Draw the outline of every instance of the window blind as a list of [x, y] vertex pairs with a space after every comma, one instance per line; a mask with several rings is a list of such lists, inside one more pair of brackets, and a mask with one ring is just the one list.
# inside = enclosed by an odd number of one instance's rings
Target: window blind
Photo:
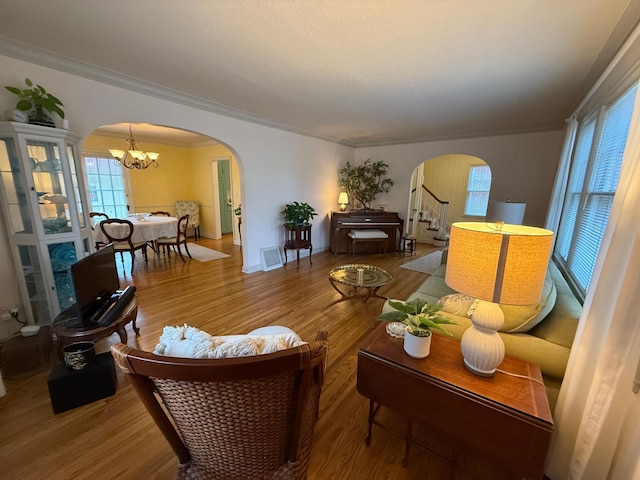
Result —
[[636, 85], [613, 103], [599, 119], [586, 122], [578, 134], [571, 173], [557, 239], [555, 254], [579, 291], [583, 298], [590, 283], [597, 257], [605, 231], [618, 182], [637, 89]]

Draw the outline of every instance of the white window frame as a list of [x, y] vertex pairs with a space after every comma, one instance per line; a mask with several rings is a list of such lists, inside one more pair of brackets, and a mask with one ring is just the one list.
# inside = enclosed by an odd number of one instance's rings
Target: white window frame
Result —
[[[587, 117], [580, 123], [574, 142], [569, 177], [561, 214], [553, 257], [578, 297], [583, 301], [589, 286], [602, 240], [604, 235], [617, 185], [633, 110], [635, 94], [637, 96], [637, 84], [634, 84], [608, 105], [601, 108], [598, 112]], [[622, 145], [608, 141], [620, 133], [620, 129], [606, 129], [608, 116], [624, 97], [629, 108], [624, 114], [628, 113], [627, 134]], [[608, 182], [597, 182], [598, 178], [596, 165], [612, 161], [617, 167], [617, 176], [608, 175]], [[593, 127], [591, 141], [585, 141], [584, 134]], [[607, 144], [610, 152], [612, 145], [618, 147], [606, 157], [600, 154], [607, 151]], [[607, 190], [599, 190], [594, 186], [596, 182], [609, 187]]]
[[[84, 173], [86, 177], [87, 193], [87, 197], [89, 200], [91, 211], [99, 211], [105, 213], [110, 217], [125, 218], [128, 212], [136, 211], [130, 200], [132, 199], [131, 190], [131, 183], [128, 170], [120, 166], [113, 159], [110, 154], [102, 152], [83, 152], [82, 154]], [[107, 207], [101, 202], [96, 204], [92, 197], [91, 190], [91, 183], [89, 180], [90, 173], [88, 167], [88, 162], [92, 159], [97, 159], [107, 161], [113, 176], [119, 172], [122, 180], [124, 195], [124, 206], [120, 208], [111, 206]]]
[[[463, 216], [474, 217], [485, 217], [488, 205], [492, 179], [492, 173], [489, 165], [483, 164], [477, 164], [473, 165], [469, 165], [465, 200]], [[473, 171], [475, 169], [487, 169], [489, 176], [489, 184], [486, 190], [474, 190], [472, 185]], [[471, 212], [470, 209], [471, 195], [478, 195], [480, 194], [484, 195], [484, 212]]]

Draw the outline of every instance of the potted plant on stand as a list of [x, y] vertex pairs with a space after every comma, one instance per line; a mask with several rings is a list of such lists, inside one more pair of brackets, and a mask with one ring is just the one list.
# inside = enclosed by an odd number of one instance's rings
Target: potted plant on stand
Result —
[[431, 304], [421, 299], [415, 299], [410, 301], [405, 302], [389, 300], [388, 305], [395, 310], [378, 315], [378, 320], [390, 322], [399, 322], [406, 325], [404, 337], [404, 349], [407, 354], [415, 358], [424, 358], [429, 355], [431, 342], [431, 328], [436, 329], [446, 334], [451, 335], [442, 325], [445, 324], [456, 324], [456, 323], [438, 313], [443, 306]]
[[305, 202], [299, 202], [295, 201], [294, 203], [286, 204], [284, 209], [281, 213], [284, 219], [285, 226], [292, 227], [306, 225], [317, 213], [314, 208]]
[[8, 86], [5, 87], [8, 91], [18, 96], [19, 101], [16, 106], [17, 109], [25, 112], [29, 112], [29, 123], [33, 124], [53, 127], [55, 125], [50, 116], [51, 113], [55, 113], [63, 120], [65, 116], [64, 112], [60, 107], [64, 106], [60, 100], [52, 94], [48, 92], [40, 85], [34, 85], [30, 79], [26, 77], [25, 82], [28, 88], [24, 89]]

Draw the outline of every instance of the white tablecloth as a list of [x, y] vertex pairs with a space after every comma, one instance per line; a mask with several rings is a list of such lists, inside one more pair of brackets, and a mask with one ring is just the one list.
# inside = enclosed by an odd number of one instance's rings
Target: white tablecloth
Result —
[[[133, 243], [148, 241], [152, 241], [162, 237], [175, 237], [177, 233], [177, 228], [178, 220], [176, 217], [156, 216], [150, 216], [143, 220], [138, 220], [133, 217], [126, 218], [131, 221], [134, 227], [132, 238]], [[126, 225], [114, 224], [105, 225], [109, 232], [118, 235], [126, 234]], [[94, 231], [94, 241], [108, 242], [99, 225], [97, 225]]]

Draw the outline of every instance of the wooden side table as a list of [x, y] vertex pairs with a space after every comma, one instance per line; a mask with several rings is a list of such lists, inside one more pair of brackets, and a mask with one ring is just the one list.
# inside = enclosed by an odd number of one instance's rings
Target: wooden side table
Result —
[[297, 268], [299, 268], [300, 249], [309, 249], [309, 261], [312, 265], [311, 257], [312, 253], [311, 230], [311, 224], [299, 226], [291, 226], [285, 225], [285, 235], [286, 235], [284, 248], [285, 260], [284, 265], [286, 265], [288, 259], [287, 254], [287, 250], [296, 250], [297, 258]]
[[553, 422], [539, 366], [507, 356], [499, 368], [524, 377], [515, 377], [498, 372], [493, 378], [475, 376], [464, 367], [459, 342], [440, 334], [432, 334], [431, 354], [424, 359], [414, 359], [403, 352], [403, 339], [391, 338], [383, 328], [377, 328], [358, 352], [357, 385], [358, 392], [370, 400], [369, 418], [369, 432], [365, 443], [370, 444], [373, 424], [387, 430], [375, 417], [382, 405], [407, 417], [406, 434], [402, 437], [405, 442], [405, 455], [403, 465], [407, 465], [411, 446], [415, 445], [448, 462], [453, 469], [459, 468], [455, 463], [455, 447], [453, 458], [442, 458], [441, 454], [416, 439], [412, 434], [413, 421], [453, 437], [456, 446], [478, 450], [519, 477], [542, 478], [545, 460], [553, 431]]
[[57, 336], [56, 344], [54, 350], [56, 355], [59, 360], [63, 361], [63, 354], [62, 350], [64, 346], [70, 343], [82, 341], [91, 341], [109, 337], [114, 333], [118, 334], [122, 343], [127, 344], [127, 334], [124, 326], [132, 321], [132, 327], [135, 333], [139, 334], [139, 329], [136, 324], [138, 307], [135, 295], [125, 307], [120, 315], [115, 321], [108, 325], [103, 327], [96, 326], [95, 328], [79, 328], [69, 327], [67, 322], [61, 322], [53, 325], [52, 331]]

